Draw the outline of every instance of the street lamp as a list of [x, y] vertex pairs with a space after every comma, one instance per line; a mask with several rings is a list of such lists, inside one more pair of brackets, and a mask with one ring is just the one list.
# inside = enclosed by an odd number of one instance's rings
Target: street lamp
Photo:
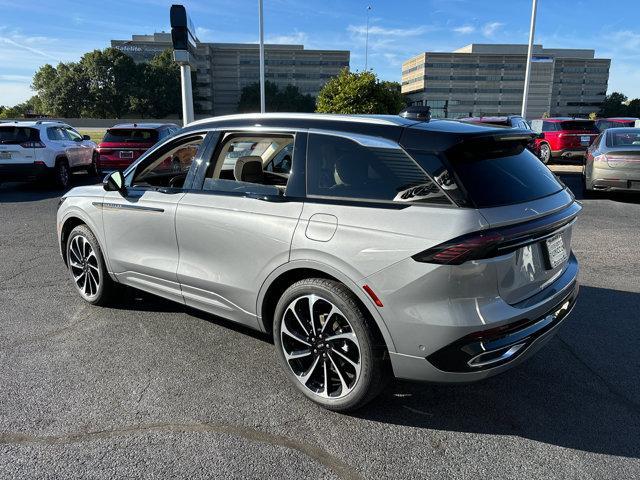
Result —
[[264, 38], [263, 15], [263, 0], [259, 0], [259, 52], [260, 74], [259, 85], [260, 83], [260, 112], [264, 114], [266, 110], [265, 103], [265, 69], [264, 46]]
[[532, 0], [532, 8], [530, 28], [529, 40], [527, 56], [527, 60], [525, 77], [523, 95], [521, 117], [526, 118], [527, 103], [527, 99], [529, 91], [529, 87], [531, 72], [531, 63], [533, 46], [535, 30], [536, 14], [537, 6], [537, 0]]
[[366, 11], [367, 9], [366, 24], [366, 30], [365, 51], [365, 69], [363, 70], [367, 71], [368, 67], [368, 47], [369, 25], [369, 12], [371, 11], [372, 7], [368, 4]]

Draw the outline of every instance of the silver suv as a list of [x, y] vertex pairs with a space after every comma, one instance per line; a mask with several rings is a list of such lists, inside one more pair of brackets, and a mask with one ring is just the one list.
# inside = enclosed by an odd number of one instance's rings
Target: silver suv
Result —
[[116, 284], [125, 284], [272, 334], [285, 373], [300, 392], [326, 408], [343, 411], [360, 407], [379, 393], [390, 377], [437, 382], [465, 382], [482, 379], [504, 371], [528, 357], [553, 335], [576, 301], [578, 265], [570, 249], [572, 226], [581, 208], [572, 194], [525, 146], [533, 138], [531, 131], [474, 125], [445, 120], [422, 121], [420, 117], [269, 114], [228, 116], [195, 122], [147, 152], [126, 171], [109, 174], [102, 186], [76, 187], [63, 197], [57, 216], [57, 231], [62, 255], [78, 293], [91, 304], [104, 305], [111, 301]]

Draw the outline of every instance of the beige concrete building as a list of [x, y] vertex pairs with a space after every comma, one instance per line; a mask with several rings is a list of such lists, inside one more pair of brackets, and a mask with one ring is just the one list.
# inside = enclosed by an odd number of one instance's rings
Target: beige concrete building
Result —
[[[259, 80], [259, 49], [257, 44], [212, 43], [198, 42], [196, 59], [196, 87], [194, 91], [194, 103], [197, 112], [210, 115], [222, 115], [236, 112], [242, 88]], [[291, 85], [297, 86], [302, 93], [316, 96], [329, 78], [337, 75], [342, 68], [349, 67], [350, 52], [341, 50], [306, 50], [303, 45], [266, 44], [265, 49], [265, 72], [266, 80], [271, 81], [280, 87]], [[151, 35], [133, 35], [131, 40], [112, 40], [111, 45], [129, 55], [137, 62], [146, 62], [167, 48], [171, 48], [171, 34], [162, 32]]]
[[[520, 114], [525, 75], [527, 46], [512, 44], [472, 44], [452, 52], [428, 52], [422, 53], [404, 62], [402, 68], [402, 91], [413, 105], [430, 105], [433, 116], [456, 118], [467, 116], [508, 114]], [[610, 63], [610, 59], [595, 58], [595, 50], [571, 49], [548, 49], [536, 44], [533, 51], [530, 89], [526, 118], [540, 118], [545, 112], [552, 116], [584, 116], [599, 109], [606, 94]]]

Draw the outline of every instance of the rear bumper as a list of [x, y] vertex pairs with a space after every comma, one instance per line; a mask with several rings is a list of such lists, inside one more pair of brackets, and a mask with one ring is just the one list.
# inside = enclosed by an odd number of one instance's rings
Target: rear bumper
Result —
[[592, 187], [596, 190], [607, 191], [633, 191], [640, 192], [640, 174], [638, 180], [616, 179], [594, 179], [592, 183]]
[[97, 169], [102, 172], [108, 172], [118, 170], [123, 170], [129, 167], [133, 163], [134, 159], [106, 159], [102, 156], [99, 156], [97, 163]]
[[17, 181], [36, 180], [47, 176], [54, 170], [43, 164], [27, 163], [13, 163], [15, 164], [0, 163], [0, 181], [4, 182], [9, 181]]
[[586, 151], [588, 147], [575, 147], [566, 149], [556, 150], [552, 151], [552, 157], [571, 158], [581, 158], [585, 156]]
[[[503, 372], [529, 358], [551, 338], [569, 314], [576, 302], [579, 287], [577, 282], [578, 266], [576, 259], [572, 254], [565, 270], [558, 279], [534, 296], [514, 305], [503, 305], [493, 313], [511, 318], [496, 323], [485, 317], [486, 326], [479, 325], [473, 329], [462, 329], [456, 325], [451, 325], [447, 329], [450, 340], [431, 351], [426, 351], [424, 356], [410, 355], [397, 352], [389, 352], [394, 373], [397, 378], [419, 381], [447, 383], [461, 383], [477, 381]], [[467, 314], [473, 317], [473, 311], [469, 310]], [[439, 333], [430, 327], [432, 333]], [[438, 335], [442, 338], [446, 335]]]

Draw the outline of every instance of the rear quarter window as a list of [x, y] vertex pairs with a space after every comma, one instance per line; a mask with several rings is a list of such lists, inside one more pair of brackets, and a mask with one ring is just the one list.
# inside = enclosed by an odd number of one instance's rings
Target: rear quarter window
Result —
[[309, 134], [307, 157], [307, 195], [362, 200], [379, 200], [384, 201], [450, 204], [450, 201], [419, 165], [400, 148], [382, 148], [362, 145], [351, 139], [333, 135]]

